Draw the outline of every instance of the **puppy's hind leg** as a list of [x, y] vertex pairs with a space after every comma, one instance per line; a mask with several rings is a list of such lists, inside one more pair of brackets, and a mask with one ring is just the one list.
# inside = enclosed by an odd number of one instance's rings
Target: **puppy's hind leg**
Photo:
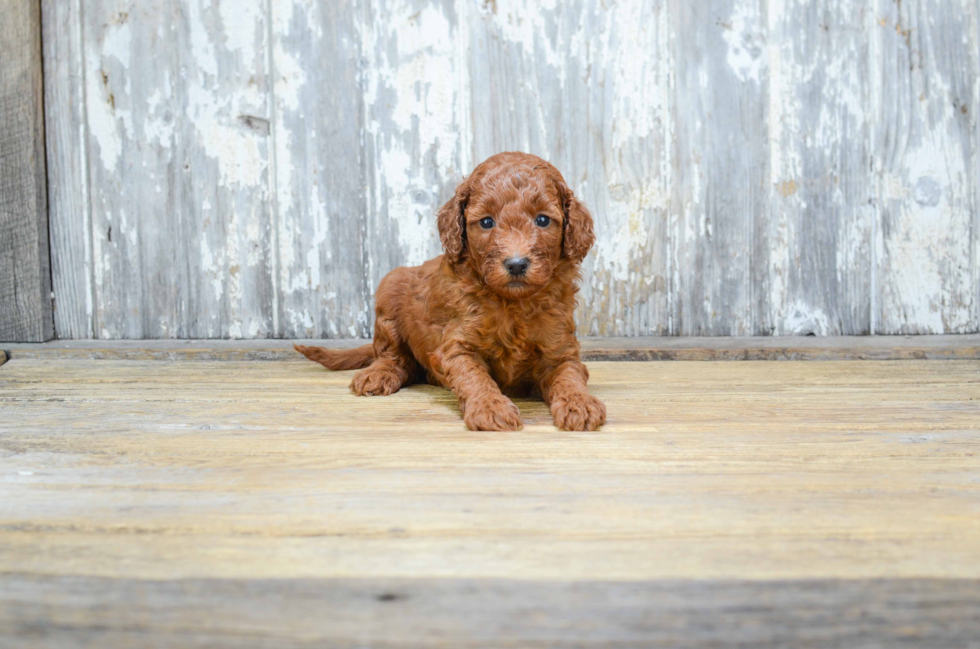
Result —
[[358, 396], [387, 396], [412, 383], [418, 372], [418, 364], [405, 343], [400, 339], [394, 321], [379, 316], [376, 321], [374, 339], [374, 359], [370, 365], [355, 375], [350, 386], [351, 392]]

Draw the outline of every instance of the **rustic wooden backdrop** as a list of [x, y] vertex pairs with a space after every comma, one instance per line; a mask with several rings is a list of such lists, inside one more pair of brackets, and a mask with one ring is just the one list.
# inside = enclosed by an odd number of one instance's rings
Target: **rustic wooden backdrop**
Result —
[[61, 338], [272, 337], [351, 337], [371, 334], [373, 289], [388, 270], [439, 254], [433, 213], [473, 164], [500, 150], [529, 150], [552, 160], [593, 210], [600, 242], [586, 264], [579, 319], [582, 335], [706, 335], [958, 333], [980, 331], [980, 167], [979, 0], [140, 0], [43, 0], [43, 23], [50, 215], [56, 331]]

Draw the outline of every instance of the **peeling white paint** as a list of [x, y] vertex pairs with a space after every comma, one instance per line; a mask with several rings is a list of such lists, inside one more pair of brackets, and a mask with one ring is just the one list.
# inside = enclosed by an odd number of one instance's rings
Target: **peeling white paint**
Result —
[[970, 266], [955, 264], [955, 259], [970, 259], [969, 222], [960, 217], [957, 205], [967, 201], [960, 188], [967, 186], [966, 156], [957, 150], [958, 144], [939, 131], [931, 130], [921, 134], [921, 141], [906, 153], [907, 164], [902, 175], [888, 174], [884, 182], [892, 220], [890, 227], [892, 234], [882, 243], [887, 256], [888, 284], [886, 294], [892, 304], [901, 304], [901, 312], [889, 318], [906, 322], [916, 330], [938, 333], [969, 328], [973, 315], [973, 291], [969, 290], [972, 280]]
[[217, 3], [221, 21], [221, 33], [223, 37], [224, 44], [228, 50], [240, 54], [244, 62], [253, 62], [259, 52], [258, 48], [263, 44], [265, 36], [260, 30], [264, 23], [265, 3], [253, 1], [227, 0], [221, 0]]
[[218, 77], [218, 68], [216, 52], [212, 42], [210, 34], [207, 29], [205, 19], [197, 2], [192, 0], [186, 4], [187, 22], [190, 28], [190, 38], [189, 43], [191, 50], [191, 57], [195, 65], [201, 73], [214, 78]]
[[977, 311], [980, 290], [976, 284], [975, 219], [978, 180], [975, 175], [978, 146], [963, 127], [976, 119], [977, 110], [962, 103], [975, 92], [980, 79], [977, 27], [979, 5], [968, 0], [956, 0], [946, 3], [928, 2], [928, 11], [912, 2], [883, 7], [880, 29], [874, 32], [880, 57], [908, 69], [907, 74], [876, 78], [876, 94], [885, 103], [880, 114], [888, 121], [878, 132], [885, 155], [882, 161], [881, 218], [876, 239], [876, 252], [879, 260], [880, 326], [884, 331], [902, 333], [962, 333], [978, 330]]
[[[761, 84], [766, 66], [765, 47], [765, 31], [760, 10], [761, 4], [752, 0], [735, 0], [732, 13], [728, 20], [721, 23], [722, 35], [727, 47], [727, 63], [741, 81]], [[773, 13], [778, 16], [778, 7]]]
[[[438, 253], [439, 247], [435, 226], [435, 213], [441, 199], [439, 186], [432, 183], [431, 176], [450, 178], [459, 175], [460, 117], [457, 113], [456, 86], [448, 81], [458, 74], [457, 66], [464, 64], [455, 49], [454, 29], [445, 15], [433, 6], [424, 6], [419, 10], [413, 2], [393, 0], [374, 7], [374, 20], [361, 32], [362, 50], [369, 65], [366, 71], [365, 103], [368, 108], [366, 132], [374, 140], [376, 175], [374, 205], [385, 208], [388, 218], [396, 228], [406, 265], [417, 265]], [[424, 163], [434, 160], [434, 170]]]
[[[527, 50], [530, 55], [544, 63], [553, 70], [559, 84], [564, 85], [566, 67], [562, 58], [568, 54], [564, 43], [552, 40], [551, 35], [555, 32], [553, 23], [559, 4], [559, 0], [495, 0], [492, 5], [496, 9], [488, 14], [495, 26], [495, 30], [503, 40], [516, 44]], [[570, 11], [574, 5], [565, 5]]]
[[115, 23], [106, 25], [102, 42], [101, 47], [102, 56], [108, 58], [115, 58], [124, 68], [129, 66], [132, 44], [132, 35], [130, 27], [128, 23]]
[[[785, 0], [773, 0], [769, 7], [768, 73], [770, 86], [769, 97], [769, 152], [774, 210], [770, 244], [768, 277], [773, 321], [782, 323], [777, 332], [786, 335], [799, 328], [797, 324], [790, 324], [790, 320], [799, 320], [801, 311], [806, 312], [799, 301], [790, 306], [791, 275], [797, 263], [795, 258], [797, 241], [796, 222], [802, 208], [802, 198], [797, 189], [798, 183], [803, 183], [803, 162], [797, 144], [802, 134], [800, 118], [804, 108], [795, 89], [804, 83], [805, 72], [794, 54], [796, 43], [792, 38], [782, 37], [785, 17]], [[732, 55], [730, 50], [728, 59], [731, 65]], [[788, 191], [783, 187], [791, 187], [793, 191]]]
[[[188, 104], [187, 112], [199, 133], [199, 140], [207, 155], [218, 163], [222, 184], [230, 186], [264, 186], [268, 161], [260, 147], [259, 135], [241, 125], [240, 116], [256, 115], [263, 118], [265, 97], [256, 84], [235, 84], [225, 92], [217, 78], [219, 53], [214, 46], [212, 36], [205, 28], [205, 19], [194, 2], [188, 4], [194, 67], [191, 72], [187, 98]], [[221, 52], [221, 56], [234, 56], [246, 66], [256, 60], [254, 36], [261, 21], [256, 10], [244, 11], [239, 8], [240, 15], [234, 22], [235, 28], [252, 34], [251, 40], [236, 40], [237, 52]], [[250, 23], [252, 27], [246, 28], [244, 23]]]
[[826, 313], [817, 307], [808, 306], [799, 300], [790, 305], [785, 314], [782, 329], [782, 335], [799, 335], [804, 336], [808, 335], [825, 336], [831, 335], [829, 319]]
[[597, 239], [595, 251], [597, 265], [607, 271], [610, 278], [615, 281], [624, 281], [632, 279], [630, 264], [640, 250], [648, 245], [658, 243], [651, 240], [647, 224], [651, 210], [665, 211], [669, 203], [669, 196], [664, 192], [658, 179], [644, 186], [628, 190], [621, 185], [614, 185], [609, 188], [610, 199], [605, 216], [605, 222], [617, 228], [612, 232], [605, 232]]
[[131, 27], [127, 24], [112, 23], [105, 26], [101, 36], [100, 48], [90, 48], [85, 51], [85, 59], [88, 70], [86, 75], [87, 111], [89, 133], [98, 146], [102, 166], [109, 172], [117, 173], [122, 151], [122, 139], [119, 128], [123, 127], [123, 136], [132, 137], [132, 118], [128, 111], [118, 110], [116, 93], [121, 101], [129, 89], [128, 77], [117, 78], [117, 71], [125, 72], [130, 66], [132, 42]]
[[[98, 149], [102, 166], [109, 172], [116, 172], [122, 151], [122, 144], [117, 129], [116, 118], [110, 105], [107, 91], [101, 80], [97, 80], [98, 74], [92, 74], [87, 77], [89, 103], [88, 108], [88, 122], [89, 132]], [[98, 69], [97, 58], [89, 56], [91, 69]]]
[[[965, 117], [953, 105], [977, 106], [977, 4], [972, 0], [859, 4], [822, 0], [818, 8], [803, 0], [718, 0], [686, 15], [679, 0], [457, 2], [394, 0], [331, 6], [299, 0], [284, 3], [178, 0], [180, 24], [147, 7], [123, 17], [97, 15], [108, 7], [87, 7], [83, 59], [90, 172], [93, 237], [84, 262], [93, 268], [93, 331], [120, 338], [153, 322], [154, 335], [186, 335], [188, 325], [172, 320], [191, 300], [208, 335], [357, 335], [370, 331], [371, 306], [338, 279], [369, 273], [373, 283], [396, 263], [418, 264], [440, 252], [434, 213], [462, 174], [495, 150], [532, 147], [559, 166], [596, 217], [598, 244], [585, 266], [581, 330], [610, 335], [649, 333], [747, 332], [758, 314], [775, 333], [837, 333], [847, 313], [881, 312], [880, 333], [970, 331], [980, 327], [979, 263], [976, 109]], [[170, 301], [139, 295], [152, 273], [154, 237], [173, 247], [175, 276], [200, 273]], [[361, 143], [340, 155], [351, 174], [324, 187], [323, 144], [362, 119]], [[318, 66], [351, 72], [356, 121], [320, 107], [335, 83]], [[337, 255], [339, 232], [364, 249], [368, 270], [348, 268], [362, 253]], [[769, 174], [717, 167], [733, 160], [767, 161]], [[162, 49], [179, 39], [188, 49], [152, 59], [145, 53], [149, 39]], [[335, 193], [346, 186], [363, 207], [338, 209]], [[678, 84], [676, 54], [701, 60]], [[704, 322], [678, 321], [679, 305], [704, 311]], [[163, 236], [202, 230], [184, 249]], [[279, 322], [266, 316], [269, 300], [283, 310]], [[836, 229], [813, 234], [820, 218]], [[911, 30], [912, 58], [901, 29]]]
[[651, 65], [646, 57], [637, 56], [637, 52], [657, 51], [657, 36], [663, 37], [666, 30], [666, 7], [654, 12], [650, 11], [650, 4], [644, 0], [634, 0], [617, 5], [614, 11], [610, 11], [603, 44], [613, 61], [609, 82], [614, 83], [615, 91], [612, 95], [612, 118], [610, 127], [613, 147], [622, 148], [640, 139], [648, 137], [664, 127], [663, 118], [667, 110], [666, 80], [661, 74], [662, 68]]
[[172, 86], [167, 82], [160, 88], [156, 88], [147, 100], [146, 106], [148, 115], [142, 122], [143, 138], [160, 146], [173, 146], [175, 131], [175, 122], [171, 113], [169, 114], [172, 97]]
[[294, 2], [291, 6], [292, 11], [287, 12], [278, 7], [273, 12], [273, 32], [279, 36], [273, 44], [273, 58], [275, 65], [275, 96], [282, 110], [299, 111], [301, 107], [299, 97], [300, 91], [307, 82], [306, 65], [310, 64], [300, 60], [285, 46], [293, 41], [291, 26], [297, 21], [307, 26], [317, 25], [316, 16], [312, 15], [312, 7], [307, 3], [305, 15], [297, 17], [300, 5]]

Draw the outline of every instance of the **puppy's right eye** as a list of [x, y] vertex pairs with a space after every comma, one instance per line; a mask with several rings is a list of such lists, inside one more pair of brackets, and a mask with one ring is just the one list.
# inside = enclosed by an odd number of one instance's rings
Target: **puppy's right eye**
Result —
[[482, 228], [488, 230], [494, 227], [495, 223], [494, 219], [490, 217], [486, 217], [481, 219], [479, 223]]

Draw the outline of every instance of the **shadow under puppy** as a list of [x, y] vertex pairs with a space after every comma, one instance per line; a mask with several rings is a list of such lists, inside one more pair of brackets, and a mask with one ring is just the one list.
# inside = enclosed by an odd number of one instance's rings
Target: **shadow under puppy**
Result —
[[396, 268], [382, 280], [377, 291], [374, 342], [349, 351], [296, 346], [298, 352], [332, 370], [363, 369], [355, 375], [350, 387], [355, 395], [389, 395], [414, 382], [427, 382], [448, 388], [456, 393], [466, 426], [472, 430], [519, 430], [523, 425], [518, 407], [507, 397], [540, 394], [551, 410], [556, 425], [563, 430], [595, 430], [605, 422], [605, 405], [587, 392], [588, 371], [580, 360], [573, 317], [581, 262], [595, 241], [591, 214], [569, 189], [559, 171], [545, 160], [529, 154], [511, 152], [495, 155], [479, 165], [438, 212], [438, 230], [446, 253], [419, 266]]

